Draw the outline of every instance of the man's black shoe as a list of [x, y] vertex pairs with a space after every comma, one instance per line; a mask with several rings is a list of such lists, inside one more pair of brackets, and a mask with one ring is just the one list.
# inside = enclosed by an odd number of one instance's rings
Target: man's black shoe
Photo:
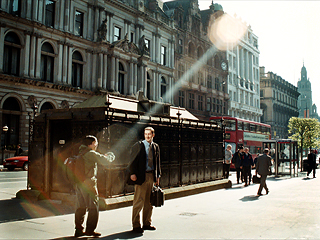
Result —
[[133, 228], [132, 231], [136, 233], [142, 233], [145, 231], [140, 227], [135, 227], [137, 228]]
[[85, 232], [85, 235], [90, 236], [96, 237], [100, 237], [101, 235], [101, 233], [95, 232]]
[[86, 234], [81, 230], [76, 230], [74, 236], [75, 237], [77, 238], [78, 237], [84, 236]]
[[156, 230], [156, 227], [152, 226], [148, 225], [150, 226], [143, 226], [143, 230]]

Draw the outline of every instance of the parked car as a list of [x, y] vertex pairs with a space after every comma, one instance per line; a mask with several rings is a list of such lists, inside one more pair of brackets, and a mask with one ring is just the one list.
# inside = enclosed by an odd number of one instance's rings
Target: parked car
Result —
[[3, 161], [3, 167], [8, 169], [10, 171], [14, 170], [16, 168], [21, 168], [26, 171], [28, 170], [28, 151], [23, 151], [19, 156], [8, 158]]

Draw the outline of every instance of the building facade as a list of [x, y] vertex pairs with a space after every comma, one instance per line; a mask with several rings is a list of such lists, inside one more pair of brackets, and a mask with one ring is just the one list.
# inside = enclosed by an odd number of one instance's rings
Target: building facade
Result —
[[298, 104], [298, 98], [300, 94], [297, 87], [288, 82], [272, 72], [265, 72], [265, 67], [260, 67], [260, 91], [261, 107], [263, 114], [261, 118], [261, 122], [271, 125], [271, 135], [273, 139], [279, 138], [284, 139], [288, 139], [288, 124], [290, 117], [299, 117]]
[[[262, 115], [262, 111], [260, 108], [260, 91], [259, 56], [260, 52], [258, 48], [258, 37], [253, 32], [253, 31], [249, 25], [245, 34], [237, 44], [229, 44], [227, 47], [227, 59], [229, 64], [228, 87], [228, 92], [230, 97], [228, 114], [233, 117], [237, 117], [258, 122], [260, 122], [260, 118]], [[235, 19], [240, 20], [235, 17]]]
[[151, 100], [173, 103], [173, 95], [170, 91], [174, 83], [174, 32], [173, 23], [161, 9], [157, 1], [141, 1], [129, 0], [125, 1], [81, 0], [1, 0], [0, 5], [0, 119], [1, 126], [8, 125], [9, 131], [1, 134], [1, 147], [6, 142], [7, 148], [14, 148], [20, 142], [25, 150], [28, 146], [29, 122], [33, 115], [46, 109], [59, 108], [69, 108], [95, 94], [106, 92], [127, 97], [134, 97], [140, 90]]
[[319, 120], [320, 120], [319, 116], [317, 112], [317, 108], [315, 104], [313, 104], [312, 97], [311, 83], [308, 77], [307, 76], [307, 72], [306, 68], [303, 63], [303, 67], [301, 69], [301, 77], [298, 82], [298, 90], [300, 94], [298, 101], [299, 117], [302, 118], [315, 118]]
[[200, 11], [199, 7], [198, 0], [178, 0], [164, 3], [164, 9], [168, 16], [174, 18], [175, 36], [175, 69], [174, 74], [177, 87], [174, 96], [174, 101], [175, 105], [185, 108], [200, 119], [209, 121], [210, 116], [228, 115], [228, 101], [229, 97], [226, 82], [228, 73], [226, 67], [223, 70], [222, 66], [227, 66], [226, 56], [225, 52], [219, 51], [211, 52], [213, 45], [208, 36], [208, 29], [211, 23], [218, 17], [223, 14], [221, 7], [217, 8], [212, 4], [209, 9]]
[[[183, 1], [189, 4], [186, 8], [179, 8], [183, 13], [183, 20], [179, 23], [161, 0], [9, 0], [1, 0], [0, 8], [0, 126], [7, 125], [9, 130], [1, 133], [1, 147], [5, 142], [8, 149], [14, 149], [19, 142], [23, 149], [27, 149], [29, 140], [29, 122], [38, 113], [47, 109], [70, 108], [94, 95], [106, 93], [129, 98], [142, 97], [146, 99], [189, 108], [200, 118], [208, 120], [210, 115], [227, 113], [227, 104], [228, 94], [222, 83], [226, 81], [226, 72], [221, 69], [221, 63], [226, 61], [225, 55], [220, 52], [210, 58], [204, 66], [191, 77], [191, 81], [183, 85], [179, 96], [180, 85], [176, 86], [179, 77], [187, 71], [212, 44], [205, 35], [202, 14], [199, 10], [197, 0]], [[214, 13], [214, 9], [209, 9], [210, 13]]]

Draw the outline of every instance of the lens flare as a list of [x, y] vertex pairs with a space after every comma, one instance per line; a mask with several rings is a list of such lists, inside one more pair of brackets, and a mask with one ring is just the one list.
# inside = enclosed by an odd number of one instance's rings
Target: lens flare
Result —
[[220, 50], [227, 50], [228, 45], [236, 45], [241, 39], [247, 31], [247, 26], [243, 23], [242, 23], [240, 19], [236, 19], [225, 13], [220, 16], [220, 17], [216, 18], [212, 17], [211, 23], [208, 28], [208, 35], [211, 42]]

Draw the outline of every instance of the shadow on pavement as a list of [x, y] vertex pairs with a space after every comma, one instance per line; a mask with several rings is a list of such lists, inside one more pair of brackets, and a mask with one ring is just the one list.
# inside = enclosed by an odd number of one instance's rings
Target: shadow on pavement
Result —
[[131, 230], [129, 231], [128, 231], [117, 233], [110, 235], [102, 237], [98, 238], [100, 239], [105, 240], [124, 239], [130, 239], [137, 238], [143, 236], [143, 234], [139, 233], [132, 232]]
[[301, 179], [303, 180], [311, 180], [313, 178], [306, 177], [304, 178]]
[[252, 195], [248, 196], [244, 196], [243, 198], [239, 199], [244, 202], [253, 201], [260, 199], [259, 198], [259, 196], [255, 195]]
[[45, 200], [34, 203], [29, 202], [21, 199], [14, 198], [12, 199], [0, 200], [0, 207], [1, 211], [0, 218], [0, 224], [6, 222], [16, 221], [29, 219], [47, 217], [67, 214], [74, 213], [74, 207], [55, 203], [54, 201]]

